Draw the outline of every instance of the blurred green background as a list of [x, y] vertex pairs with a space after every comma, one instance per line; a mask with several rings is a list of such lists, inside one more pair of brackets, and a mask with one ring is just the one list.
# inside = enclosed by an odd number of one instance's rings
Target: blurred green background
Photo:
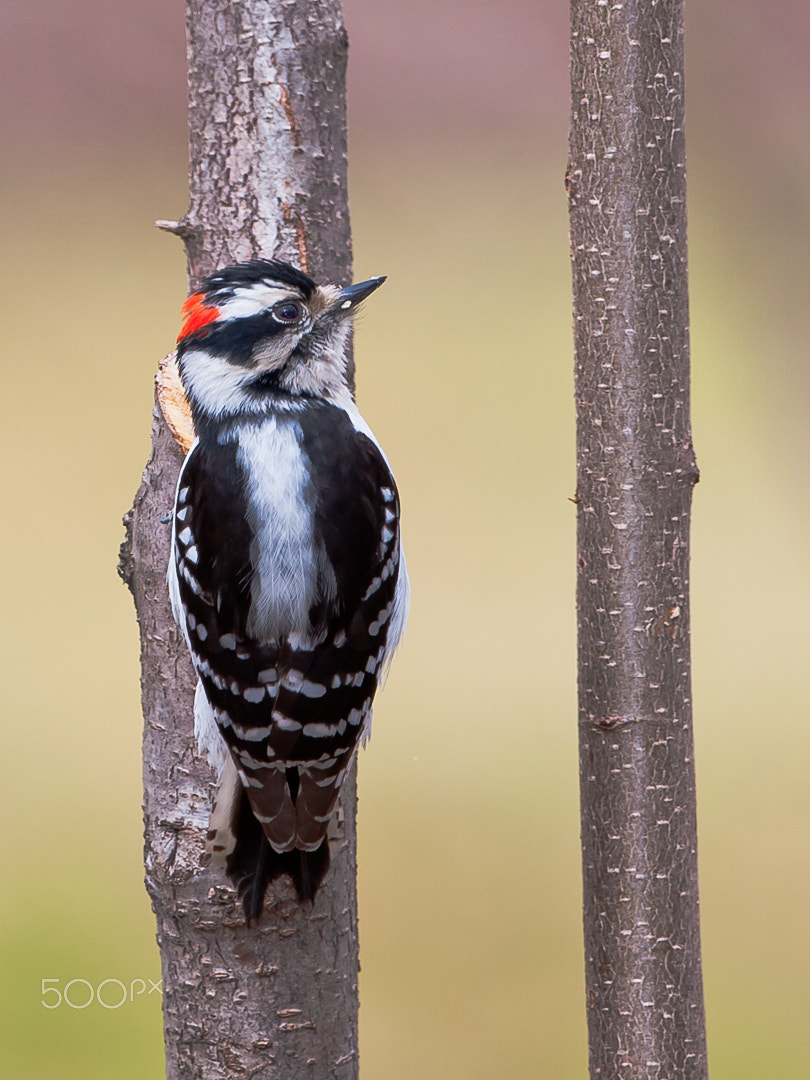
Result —
[[[575, 704], [573, 383], [564, 173], [567, 122], [567, 5], [506, 1], [344, 0], [351, 45], [351, 193], [357, 277], [390, 276], [357, 328], [358, 400], [393, 461], [405, 507], [405, 536], [414, 588], [413, 614], [405, 647], [379, 700], [372, 743], [360, 766], [361, 1017], [363, 1077], [583, 1078], [586, 1072], [580, 905]], [[2, 0], [4, 513], [2, 516], [5, 823], [0, 932], [0, 1073], [35, 1080], [140, 1080], [163, 1072], [157, 993], [147, 993], [160, 973], [149, 904], [141, 882], [139, 649], [131, 600], [115, 574], [121, 516], [130, 506], [147, 453], [156, 361], [173, 345], [186, 278], [180, 242], [157, 232], [153, 220], [180, 216], [186, 207], [183, 12], [178, 0]], [[695, 492], [692, 597], [705, 983], [713, 1080], [800, 1080], [810, 1058], [808, 841], [807, 21], [803, 0], [718, 0], [689, 10], [688, 87], [694, 434], [703, 479]], [[106, 1008], [43, 1007], [45, 984], [65, 989], [74, 1007], [105, 979], [135, 987], [134, 1000]], [[481, 281], [502, 281], [489, 314]], [[118, 983], [106, 983], [102, 999], [111, 1006], [122, 1000]]]

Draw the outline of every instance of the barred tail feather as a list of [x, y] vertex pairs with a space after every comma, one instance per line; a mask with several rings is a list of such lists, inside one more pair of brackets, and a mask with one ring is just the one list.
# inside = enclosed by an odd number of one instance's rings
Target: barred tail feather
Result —
[[285, 853], [285, 857], [292, 865], [288, 871], [291, 875], [299, 900], [312, 902], [330, 865], [330, 852], [328, 838], [324, 837], [319, 847], [313, 851], [307, 851], [297, 850], [293, 852]]
[[206, 849], [211, 856], [212, 865], [222, 868], [227, 867], [227, 860], [233, 853], [237, 840], [238, 817], [244, 790], [233, 761], [229, 756], [226, 762], [209, 822]]
[[275, 852], [270, 845], [259, 822], [251, 811], [246, 794], [243, 788], [238, 813], [235, 847], [227, 858], [226, 869], [236, 888], [243, 906], [248, 926], [260, 917], [267, 888], [274, 879], [285, 874], [291, 878], [299, 901], [313, 901], [329, 866], [330, 856], [328, 840], [325, 836], [318, 849], [309, 852], [296, 849], [281, 853]]

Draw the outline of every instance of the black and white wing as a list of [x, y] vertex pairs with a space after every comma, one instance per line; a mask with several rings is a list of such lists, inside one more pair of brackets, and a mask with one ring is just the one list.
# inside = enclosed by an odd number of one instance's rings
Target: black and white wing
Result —
[[[369, 731], [374, 694], [383, 669], [403, 628], [407, 603], [407, 581], [400, 549], [398, 494], [386, 460], [360, 420], [337, 406], [320, 403], [248, 436], [199, 443], [189, 452], [178, 484], [170, 587], [175, 615], [183, 628], [200, 681], [195, 710], [197, 734], [212, 760], [222, 767], [226, 743], [253, 815], [243, 813], [229, 867], [234, 877], [250, 878], [252, 914], [259, 912], [265, 884], [279, 873], [290, 872], [300, 894], [312, 897], [328, 865], [327, 828], [343, 778], [357, 745]], [[260, 852], [261, 874], [246, 847], [255, 847], [258, 837], [270, 851]], [[252, 816], [261, 825], [261, 834], [244, 818]], [[300, 454], [301, 469], [294, 468], [293, 454]]]

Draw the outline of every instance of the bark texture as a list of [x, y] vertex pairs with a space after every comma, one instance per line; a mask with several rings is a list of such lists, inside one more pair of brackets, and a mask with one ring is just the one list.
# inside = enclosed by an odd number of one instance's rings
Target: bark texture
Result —
[[698, 477], [690, 429], [682, 0], [635, 0], [615, 5], [596, 0], [572, 0], [571, 76], [572, 106], [568, 175], [575, 318], [577, 435], [579, 711], [586, 973], [591, 1077], [662, 1080], [698, 1080], [707, 1076], [700, 951], [689, 639], [689, 522], [692, 488]]
[[[167, 1073], [169, 1080], [224, 1080], [238, 1075], [264, 1080], [323, 1077], [347, 1080], [357, 1077], [357, 944], [354, 782], [344, 784], [329, 873], [314, 905], [298, 905], [286, 878], [270, 887], [261, 923], [249, 930], [224, 872], [206, 866], [205, 836], [214, 788], [214, 773], [197, 754], [193, 731], [193, 674], [186, 648], [171, 618], [166, 583], [171, 525], [166, 524], [183, 455], [156, 408], [152, 450], [127, 526], [120, 569], [134, 596], [141, 634], [144, 754], [146, 884], [155, 910], [162, 963]], [[338, 0], [294, 4], [277, 0], [187, 0], [190, 116], [190, 208], [182, 221], [158, 223], [186, 241], [191, 286], [216, 267], [256, 256], [285, 258], [323, 280], [351, 281], [351, 249], [346, 180], [345, 76], [348, 43]]]

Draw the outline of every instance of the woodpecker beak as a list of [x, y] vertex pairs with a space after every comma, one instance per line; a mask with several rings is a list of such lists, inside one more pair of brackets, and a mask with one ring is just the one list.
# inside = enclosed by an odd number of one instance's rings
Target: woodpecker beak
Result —
[[382, 276], [349, 286], [340, 290], [337, 300], [333, 307], [333, 310], [349, 313], [378, 288], [382, 285], [386, 278]]

